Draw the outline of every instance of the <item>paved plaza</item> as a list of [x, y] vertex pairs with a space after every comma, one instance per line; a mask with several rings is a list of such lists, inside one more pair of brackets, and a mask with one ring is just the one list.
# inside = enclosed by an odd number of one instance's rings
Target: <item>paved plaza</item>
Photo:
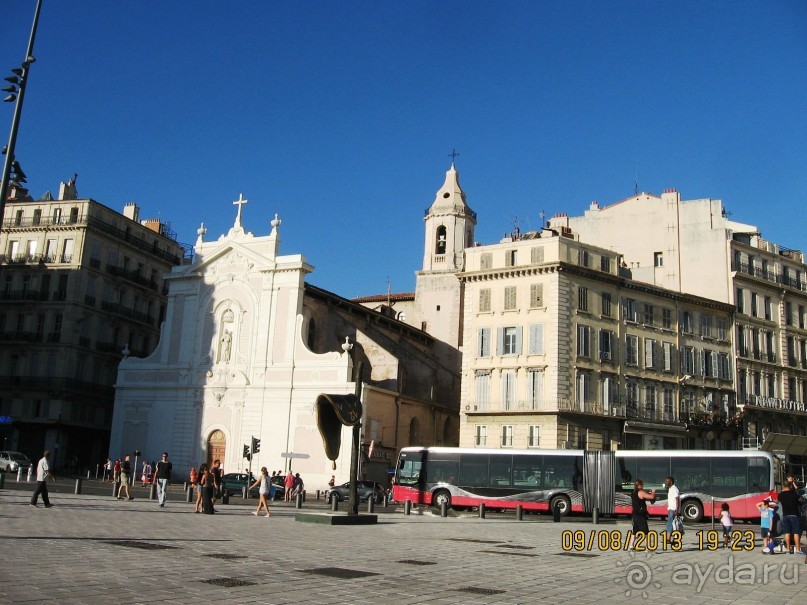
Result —
[[[0, 567], [0, 603], [75, 604], [203, 603], [316, 604], [371, 603], [378, 604], [545, 603], [748, 603], [803, 603], [807, 595], [807, 566], [804, 555], [761, 555], [758, 545], [754, 551], [699, 550], [696, 529], [709, 530], [709, 524], [688, 528], [681, 552], [634, 553], [611, 549], [629, 529], [626, 519], [593, 525], [589, 520], [573, 519], [553, 524], [551, 517], [527, 515], [521, 523], [511, 515], [489, 515], [486, 520], [470, 513], [443, 519], [431, 513], [404, 515], [399, 507], [378, 508], [378, 525], [349, 527], [297, 522], [292, 504], [274, 504], [270, 519], [250, 515], [257, 502], [233, 499], [229, 505], [218, 504], [216, 516], [194, 514], [193, 505], [183, 502], [182, 485], [172, 486], [172, 498], [164, 509], [137, 493], [134, 501], [119, 501], [108, 495], [52, 493], [53, 508], [28, 506], [33, 484], [8, 486], [0, 492]], [[327, 512], [324, 502], [310, 498], [304, 510]], [[759, 531], [756, 526], [739, 524], [736, 529]], [[650, 529], [663, 529], [657, 522]]]

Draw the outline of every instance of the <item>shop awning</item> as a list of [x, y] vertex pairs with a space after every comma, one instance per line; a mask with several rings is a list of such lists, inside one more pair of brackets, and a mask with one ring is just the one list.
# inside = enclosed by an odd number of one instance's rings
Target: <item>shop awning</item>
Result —
[[769, 433], [760, 447], [761, 450], [773, 452], [783, 452], [789, 455], [803, 456], [807, 456], [807, 437], [803, 436], [778, 433]]
[[634, 421], [626, 421], [624, 427], [624, 431], [629, 433], [649, 434], [672, 437], [682, 437], [686, 432], [686, 427], [683, 425], [661, 425], [653, 423]]

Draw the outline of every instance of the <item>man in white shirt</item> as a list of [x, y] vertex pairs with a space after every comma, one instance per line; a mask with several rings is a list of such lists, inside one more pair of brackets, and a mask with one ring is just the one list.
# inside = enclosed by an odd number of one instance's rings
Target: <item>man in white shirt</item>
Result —
[[665, 485], [667, 488], [667, 506], [668, 510], [666, 528], [667, 535], [672, 535], [673, 531], [673, 520], [678, 514], [680, 502], [680, 494], [679, 489], [674, 485], [674, 477], [670, 476], [665, 479]]
[[50, 450], [45, 450], [42, 458], [38, 461], [36, 478], [37, 484], [33, 495], [31, 499], [30, 505], [36, 507], [39, 496], [41, 494], [45, 508], [50, 508], [52, 505], [49, 500], [48, 492], [46, 480], [49, 475], [55, 483], [56, 480], [51, 471], [49, 465]]

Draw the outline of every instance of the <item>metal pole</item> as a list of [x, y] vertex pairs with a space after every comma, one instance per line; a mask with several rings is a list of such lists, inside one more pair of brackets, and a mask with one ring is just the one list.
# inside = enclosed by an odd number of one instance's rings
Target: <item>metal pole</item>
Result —
[[7, 147], [2, 177], [0, 181], [0, 223], [4, 216], [4, 209], [9, 183], [10, 168], [13, 161], [17, 135], [21, 114], [30, 65], [33, 59], [32, 55], [42, 0], [38, 0], [36, 7], [34, 19], [25, 57], [22, 66], [21, 81], [19, 85], [12, 122], [11, 130]]
[[[361, 421], [353, 427], [352, 436], [353, 438], [351, 456], [349, 493], [350, 506], [348, 508], [348, 514], [357, 515], [359, 507], [358, 502], [357, 485], [358, 463], [360, 452], [360, 441]], [[356, 397], [360, 399], [362, 386], [361, 379], [364, 362], [360, 360], [354, 371], [355, 391]]]

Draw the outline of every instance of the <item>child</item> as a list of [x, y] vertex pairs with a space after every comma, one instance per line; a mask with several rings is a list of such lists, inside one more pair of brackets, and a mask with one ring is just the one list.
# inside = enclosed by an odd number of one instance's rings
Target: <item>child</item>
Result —
[[772, 516], [773, 518], [773, 511], [769, 506], [769, 502], [767, 499], [757, 504], [757, 507], [760, 512], [760, 528], [763, 545], [763, 550], [767, 549], [772, 540], [770, 535]]
[[724, 544], [724, 548], [728, 549], [729, 545], [729, 540], [733, 523], [729, 510], [729, 503], [723, 503], [721, 507], [721, 524], [723, 528]]

